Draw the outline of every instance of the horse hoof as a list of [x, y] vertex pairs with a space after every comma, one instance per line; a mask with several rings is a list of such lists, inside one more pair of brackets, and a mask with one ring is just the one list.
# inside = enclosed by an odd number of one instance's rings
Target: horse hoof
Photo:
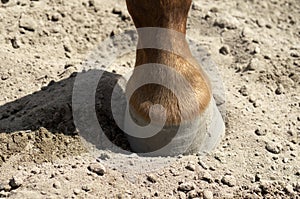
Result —
[[[154, 123], [147, 122], [134, 111], [131, 107], [126, 111], [124, 125], [125, 132], [127, 133], [127, 137], [132, 150], [137, 153], [143, 156], [174, 156], [182, 154], [191, 154], [195, 153], [202, 154], [207, 154], [217, 147], [225, 133], [225, 124], [213, 98], [212, 97], [207, 109], [194, 119], [190, 121], [185, 121], [178, 125], [166, 125], [160, 126]], [[135, 125], [143, 126], [146, 131], [154, 131], [160, 129], [155, 135], [149, 134], [149, 136], [139, 137], [134, 136], [133, 132], [137, 130]], [[131, 123], [133, 119], [135, 124]]]

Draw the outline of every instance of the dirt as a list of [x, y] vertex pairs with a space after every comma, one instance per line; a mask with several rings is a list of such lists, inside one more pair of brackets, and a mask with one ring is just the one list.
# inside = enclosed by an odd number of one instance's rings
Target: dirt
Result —
[[[116, 168], [106, 166], [91, 154], [81, 140], [73, 120], [72, 109], [72, 91], [75, 79], [85, 61], [98, 45], [107, 38], [135, 28], [128, 14], [124, 1], [84, 0], [77, 1], [47, 0], [2, 0], [0, 4], [0, 169], [0, 198], [203, 198], [299, 198], [300, 192], [300, 62], [300, 4], [299, 0], [243, 1], [234, 0], [230, 1], [194, 1], [190, 12], [188, 24], [188, 36], [199, 42], [199, 45], [207, 51], [210, 57], [217, 65], [224, 82], [226, 94], [226, 135], [219, 147], [207, 156], [192, 155], [176, 157], [174, 161], [157, 170], [145, 173], [123, 172]], [[106, 94], [112, 91], [118, 76], [133, 68], [134, 53], [123, 56], [110, 67], [102, 66], [106, 73], [98, 92], [101, 103], [97, 104], [97, 118], [112, 141], [124, 149], [128, 149], [128, 143], [115, 125], [109, 113], [109, 101]], [[103, 152], [102, 160], [115, 157], [113, 152]], [[140, 167], [136, 163], [132, 163], [133, 168]]]

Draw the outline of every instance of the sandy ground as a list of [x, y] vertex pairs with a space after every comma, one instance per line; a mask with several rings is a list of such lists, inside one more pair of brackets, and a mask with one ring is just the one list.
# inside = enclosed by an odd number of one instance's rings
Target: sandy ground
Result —
[[[178, 157], [164, 167], [148, 173], [125, 172], [100, 164], [81, 142], [73, 122], [72, 111], [72, 90], [76, 74], [90, 53], [106, 38], [134, 28], [126, 8], [124, 1], [84, 0], [77, 1], [49, 0], [1, 0], [0, 7], [0, 167], [0, 198], [191, 198], [299, 198], [300, 192], [300, 45], [300, 0], [243, 1], [233, 0], [219, 1], [199, 0], [193, 2], [188, 22], [188, 35], [197, 41], [208, 52], [211, 59], [217, 64], [226, 88], [226, 135], [219, 147], [211, 154], [207, 156], [190, 155]], [[110, 83], [117, 75], [132, 68], [135, 56], [129, 53], [111, 67], [102, 66], [108, 72], [99, 89], [111, 89]], [[98, 116], [100, 122], [110, 133], [111, 139], [125, 149], [129, 147], [107, 114], [100, 112]], [[107, 155], [104, 151], [103, 159], [113, 157], [113, 153]], [[107, 98], [102, 94], [99, 98]], [[132, 164], [134, 168], [140, 166]]]

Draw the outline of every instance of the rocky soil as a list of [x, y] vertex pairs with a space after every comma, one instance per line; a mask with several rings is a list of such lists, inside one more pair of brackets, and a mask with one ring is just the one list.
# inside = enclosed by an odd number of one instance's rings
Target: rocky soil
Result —
[[[200, 46], [208, 52], [211, 59], [217, 64], [226, 89], [226, 136], [218, 148], [212, 153], [206, 156], [193, 155], [176, 157], [174, 161], [162, 168], [147, 173], [125, 172], [113, 167], [106, 166], [102, 160], [114, 157], [114, 153], [103, 151], [103, 156], [97, 160], [82, 143], [74, 124], [72, 114], [72, 90], [76, 75], [87, 57], [106, 38], [134, 29], [133, 23], [126, 9], [125, 1], [83, 0], [1, 0], [0, 5], [0, 174], [0, 198], [202, 198], [299, 198], [300, 192], [300, 18], [300, 0], [241, 1], [235, 0], [194, 0], [190, 13], [188, 24], [188, 36], [198, 41]], [[134, 54], [128, 54], [110, 67], [103, 66], [103, 70], [107, 71], [107, 84], [102, 84], [106, 89], [110, 89], [114, 78], [133, 67]], [[129, 146], [104, 110], [98, 114], [99, 121], [109, 133], [110, 139], [125, 149]], [[132, 162], [131, 166], [135, 168], [139, 166]]]

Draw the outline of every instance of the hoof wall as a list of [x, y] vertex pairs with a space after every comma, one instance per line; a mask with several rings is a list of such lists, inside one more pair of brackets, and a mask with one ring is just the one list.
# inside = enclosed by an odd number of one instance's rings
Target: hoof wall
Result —
[[[132, 136], [128, 133], [127, 137], [132, 150], [142, 156], [174, 156], [182, 154], [191, 154], [196, 153], [201, 154], [205, 154], [210, 152], [217, 147], [225, 133], [225, 124], [213, 98], [204, 112], [192, 121], [188, 121], [183, 124], [171, 126], [163, 126], [155, 135], [147, 137], [140, 137]], [[136, 114], [131, 111], [131, 115], [126, 115], [124, 123], [125, 132], [132, 132], [136, 131], [136, 126], [132, 125], [131, 118], [138, 126], [144, 126], [145, 133], [149, 131], [149, 128], [153, 129], [157, 129], [157, 126], [152, 126], [156, 124], [148, 124]], [[142, 132], [140, 128], [138, 132]]]

